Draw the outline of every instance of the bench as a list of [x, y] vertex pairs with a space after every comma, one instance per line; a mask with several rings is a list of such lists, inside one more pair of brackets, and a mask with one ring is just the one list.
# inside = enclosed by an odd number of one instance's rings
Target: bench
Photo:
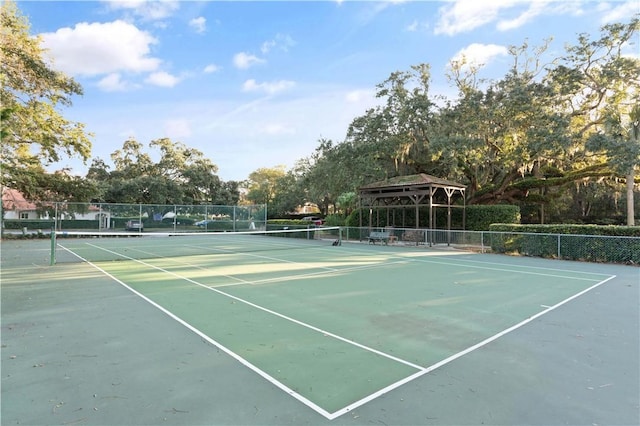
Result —
[[373, 231], [369, 233], [368, 241], [371, 245], [371, 243], [375, 244], [376, 241], [383, 242], [385, 245], [389, 243], [388, 242], [390, 238], [390, 233], [385, 231]]
[[411, 242], [415, 242], [417, 246], [418, 245], [425, 242], [425, 235], [423, 230], [407, 230], [403, 235], [403, 240], [406, 241]]

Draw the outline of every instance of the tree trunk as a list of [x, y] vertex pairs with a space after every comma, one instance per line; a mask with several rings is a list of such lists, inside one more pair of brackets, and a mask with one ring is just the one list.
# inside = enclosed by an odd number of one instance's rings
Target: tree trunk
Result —
[[632, 166], [629, 173], [626, 178], [626, 183], [627, 201], [626, 199], [627, 207], [627, 226], [635, 226], [634, 197], [634, 184], [635, 174], [634, 167]]

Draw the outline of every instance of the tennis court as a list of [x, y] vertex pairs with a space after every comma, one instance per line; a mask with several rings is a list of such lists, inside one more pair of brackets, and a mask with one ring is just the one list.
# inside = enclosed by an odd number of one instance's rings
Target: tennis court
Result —
[[530, 424], [635, 424], [639, 423], [639, 269], [634, 267], [503, 256], [405, 246], [346, 243], [334, 247], [335, 232], [312, 233], [179, 235], [118, 238], [58, 238], [57, 265], [48, 267], [47, 241], [8, 241], [2, 243], [2, 424]]

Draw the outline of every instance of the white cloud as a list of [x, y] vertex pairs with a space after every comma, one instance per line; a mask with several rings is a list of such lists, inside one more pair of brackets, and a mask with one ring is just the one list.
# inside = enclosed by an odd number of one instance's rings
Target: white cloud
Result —
[[[506, 31], [520, 27], [530, 22], [535, 18], [541, 15], [559, 15], [568, 14], [576, 16], [584, 13], [582, 6], [588, 2], [578, 0], [572, 1], [542, 0], [454, 0], [439, 8], [439, 18], [434, 29], [434, 33], [452, 36], [459, 33], [468, 32], [484, 25], [495, 23], [496, 28], [500, 31]], [[633, 14], [633, 6], [637, 12], [637, 0], [627, 0], [627, 2], [612, 9], [613, 20]], [[507, 13], [514, 15], [513, 19], [502, 17]]]
[[189, 22], [189, 26], [194, 29], [197, 33], [201, 34], [205, 32], [206, 30], [206, 18], [202, 17], [198, 17], [198, 18], [191, 19]]
[[240, 69], [247, 69], [254, 65], [266, 62], [265, 60], [244, 52], [236, 53], [233, 58], [233, 62], [236, 67]]
[[215, 64], [209, 64], [203, 69], [204, 73], [214, 73], [220, 71], [221, 69], [222, 68]]
[[180, 79], [166, 72], [162, 71], [160, 72], [156, 72], [149, 75], [145, 82], [153, 85], [164, 87], [173, 87], [179, 83]]
[[164, 125], [164, 131], [167, 137], [173, 139], [187, 138], [187, 137], [191, 136], [192, 132], [190, 124], [187, 119], [174, 119], [170, 120], [167, 120]]
[[601, 11], [605, 12], [600, 21], [604, 24], [615, 22], [626, 22], [632, 15], [640, 13], [640, 6], [637, 0], [632, 0], [620, 3], [615, 3], [615, 6], [612, 7], [612, 5], [608, 3], [605, 3], [606, 10]]
[[148, 33], [140, 30], [134, 25], [119, 20], [114, 22], [104, 23], [79, 23], [73, 28], [66, 27], [58, 30], [54, 33], [41, 33], [44, 47], [49, 50], [54, 59], [54, 67], [68, 74], [92, 76], [122, 71], [138, 72], [153, 71], [159, 67], [161, 60], [149, 56], [151, 45], [158, 41]]
[[496, 20], [500, 11], [518, 4], [522, 4], [522, 0], [493, 0], [489, 1], [475, 0], [458, 0], [443, 6], [439, 10], [439, 20], [434, 29], [435, 34], [443, 34], [452, 36], [458, 33], [471, 31], [476, 28]]
[[376, 19], [378, 15], [385, 11], [389, 7], [399, 2], [381, 1], [376, 2], [362, 2], [367, 7], [363, 7], [359, 12], [356, 17], [359, 26], [365, 26]]
[[277, 34], [274, 39], [266, 41], [261, 45], [261, 51], [264, 55], [268, 53], [275, 48], [287, 52], [291, 47], [295, 46], [295, 42], [289, 35], [281, 34]]
[[243, 91], [248, 92], [263, 92], [272, 95], [277, 93], [283, 91], [287, 90], [295, 86], [295, 82], [286, 80], [282, 80], [274, 82], [257, 83], [254, 79], [246, 80], [242, 87]]
[[161, 20], [169, 17], [179, 9], [179, 1], [175, 0], [103, 0], [103, 2], [107, 4], [111, 10], [121, 10], [132, 13], [134, 15], [146, 20]]
[[270, 40], [264, 42], [261, 47], [261, 52], [264, 54], [268, 53], [276, 44], [276, 41], [274, 40]]
[[429, 29], [429, 24], [425, 22], [419, 22], [418, 20], [414, 20], [409, 24], [405, 26], [404, 30], [408, 32], [412, 32], [425, 31]]
[[521, 27], [522, 26], [537, 16], [543, 13], [547, 7], [548, 3], [547, 1], [533, 1], [528, 9], [517, 17], [513, 19], [509, 20], [501, 20], [497, 25], [498, 30], [505, 31]]
[[470, 67], [479, 67], [488, 64], [490, 61], [499, 56], [503, 56], [508, 54], [508, 49], [504, 46], [492, 44], [482, 44], [474, 43], [456, 53], [450, 62], [456, 62], [462, 65], [462, 69], [467, 69]]
[[375, 97], [374, 91], [370, 90], [354, 90], [346, 93], [345, 97], [345, 101], [349, 103], [363, 103], [363, 101], [371, 102]]
[[112, 73], [102, 78], [98, 83], [98, 87], [102, 90], [106, 92], [126, 91], [131, 88], [131, 85], [121, 79], [121, 75], [118, 73]]

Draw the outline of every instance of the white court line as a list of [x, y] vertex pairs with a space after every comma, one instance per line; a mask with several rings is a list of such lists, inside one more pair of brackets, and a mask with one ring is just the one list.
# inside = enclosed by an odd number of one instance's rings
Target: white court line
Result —
[[[154, 255], [153, 259], [162, 259], [172, 261], [181, 265], [210, 272], [214, 272], [209, 268], [194, 264], [186, 262], [177, 262], [173, 257], [158, 256], [156, 253], [148, 252], [147, 251], [135, 248], [130, 248], [127, 250], [133, 250], [145, 254]], [[230, 284], [227, 285], [232, 285], [251, 284], [250, 282], [234, 276], [225, 274], [219, 274], [218, 276], [228, 278], [239, 282]]]
[[[281, 277], [275, 277], [249, 281], [237, 277], [233, 275], [221, 274], [219, 276], [231, 279], [238, 282], [222, 284], [217, 284], [206, 286], [210, 288], [217, 288], [241, 285], [254, 285], [280, 281], [284, 282], [314, 276], [328, 276], [338, 273], [383, 267], [390, 265], [408, 263], [408, 259], [404, 259], [393, 262], [380, 262], [373, 264], [341, 268], [334, 268], [319, 266], [312, 267], [315, 269], [325, 269], [322, 271], [312, 272], [301, 274], [288, 275]], [[134, 248], [128, 248], [131, 250], [150, 255], [154, 255], [153, 259], [165, 259], [173, 262], [179, 265], [187, 266], [206, 271], [210, 271], [210, 268], [205, 267], [187, 262], [182, 262], [172, 257], [159, 256], [154, 253]], [[235, 254], [245, 256], [250, 256], [262, 258], [269, 260], [302, 265], [306, 263], [291, 261], [287, 259], [283, 259], [249, 253], [240, 253], [229, 251], [230, 254]], [[227, 252], [229, 250], [215, 248], [203, 247], [210, 250]], [[193, 246], [187, 245], [183, 247], [192, 247], [200, 249], [200, 246]]]
[[[405, 264], [409, 263], [406, 259], [393, 262], [388, 262], [356, 266], [352, 267], [338, 268], [332, 271], [323, 271], [300, 274], [288, 275], [281, 277], [277, 277], [248, 281], [247, 283], [252, 285], [261, 284], [272, 282], [281, 282], [290, 281], [313, 276], [329, 276], [339, 274], [344, 272], [348, 272], [360, 270], [380, 268], [386, 267], [390, 265]], [[232, 283], [230, 284], [224, 284], [212, 286], [213, 287], [223, 287], [241, 285], [236, 283]]]
[[[197, 246], [186, 245], [185, 247], [196, 247], [199, 249], [203, 248], [207, 250], [216, 252], [218, 251], [230, 254], [239, 255], [250, 257], [254, 257], [268, 260], [277, 261], [284, 263], [289, 263], [299, 265], [305, 265], [308, 263], [299, 262], [286, 259], [277, 258], [263, 255], [259, 255], [254, 253], [240, 252], [218, 248], [214, 248]], [[323, 267], [317, 267], [331, 271], [337, 271], [333, 268]], [[299, 245], [298, 247], [308, 247], [303, 245], [301, 246]]]
[[[426, 256], [412, 257], [388, 251], [382, 252], [393, 257], [402, 259], [407, 262], [415, 262], [430, 263], [479, 269], [501, 272], [508, 272], [557, 278], [561, 278], [573, 280], [593, 281], [597, 278], [590, 278], [561, 275], [539, 272], [518, 270], [503, 268], [497, 268], [489, 266], [470, 265], [466, 265], [455, 262], [450, 262], [442, 260], [436, 260]], [[459, 259], [459, 262], [469, 262], [518, 268], [540, 269], [548, 271], [565, 272], [580, 274], [587, 274], [605, 276], [609, 276], [606, 274], [557, 269], [551, 269], [542, 267], [519, 265], [514, 265], [498, 263]], [[239, 253], [229, 250], [205, 247], [204, 248], [211, 251], [219, 251], [231, 254], [237, 254], [294, 264], [303, 264], [305, 263], [250, 253]], [[354, 252], [371, 254], [372, 252], [367, 250], [349, 249]], [[399, 262], [380, 262], [381, 267], [392, 264], [395, 264]], [[327, 268], [323, 268], [332, 271], [340, 271], [344, 269]], [[185, 247], [192, 247], [200, 249], [203, 247], [186, 245]], [[243, 284], [253, 284], [257, 282], [240, 282]], [[142, 251], [143, 250], [133, 249], [148, 254], [155, 254]], [[229, 286], [234, 284], [223, 284], [222, 286]], [[237, 279], [232, 276], [227, 276], [232, 279]], [[326, 249], [323, 247], [317, 247], [320, 249]], [[308, 246], [301, 245], [303, 248]]]
[[333, 419], [342, 415], [410, 381], [418, 378], [478, 349], [483, 347], [490, 343], [507, 334], [520, 328], [529, 323], [592, 290], [617, 277], [613, 275], [575, 294], [552, 306], [490, 337], [434, 364], [408, 377], [362, 399], [353, 403], [346, 407], [331, 414]]
[[190, 324], [125, 283], [100, 267], [78, 255], [74, 252], [61, 245], [59, 246], [93, 267], [107, 276], [167, 315], [211, 344], [221, 350], [241, 364], [258, 374], [269, 382], [325, 417], [330, 419], [332, 414], [287, 386], [220, 343]]
[[[205, 249], [211, 252], [221, 252], [236, 255], [259, 258], [274, 261], [299, 265], [306, 265], [306, 263], [293, 261], [286, 259], [277, 258], [253, 253], [241, 252], [220, 248], [214, 248], [206, 246], [201, 246], [188, 244], [181, 247], [194, 248], [200, 250]], [[233, 283], [209, 286], [212, 287], [225, 287], [246, 284], [256, 284], [270, 281], [275, 279], [251, 281], [247, 281], [232, 275], [221, 274], [221, 276], [231, 279], [238, 282]], [[207, 271], [211, 269], [204, 267], [184, 262], [180, 262], [169, 257], [159, 256], [155, 253], [149, 252], [136, 248], [128, 248], [131, 250], [146, 254], [153, 255], [155, 259], [168, 259], [172, 260], [176, 263]], [[320, 266], [316, 266], [315, 269], [323, 269], [332, 272], [338, 272], [345, 269], [332, 268]], [[320, 248], [323, 246], [312, 246], [304, 244], [298, 244], [294, 247], [315, 248]], [[292, 245], [287, 245], [274, 243], [270, 245], [277, 247], [292, 247]], [[298, 275], [300, 277], [317, 274], [323, 274], [327, 272], [321, 272]]]
[[104, 250], [175, 276], [269, 313], [356, 346], [388, 358], [413, 367], [418, 370], [415, 374], [408, 376], [357, 401], [331, 414], [314, 403], [281, 383], [243, 358], [226, 348], [197, 329], [184, 321], [97, 266], [64, 247], [63, 248], [102, 272], [144, 299], [214, 345], [220, 348], [242, 364], [248, 367], [278, 387], [328, 419], [332, 420], [385, 394], [403, 385], [483, 347], [505, 335], [512, 332], [615, 278], [615, 274], [587, 288], [504, 330], [428, 367], [422, 367], [357, 343], [294, 319], [213, 288], [208, 287], [195, 281], [163, 269], [109, 250], [94, 246], [99, 249]]
[[280, 313], [225, 292], [198, 282], [192, 279], [162, 268], [128, 256], [94, 245], [90, 243], [85, 244], [101, 250], [109, 252], [165, 273], [199, 286], [255, 308], [317, 332], [344, 342], [392, 360], [417, 369], [422, 369], [422, 367], [370, 347], [361, 344], [349, 339], [340, 336], [323, 329], [316, 327]]
[[[510, 267], [526, 268], [531, 269], [538, 269], [549, 270], [559, 272], [564, 272], [581, 274], [590, 275], [595, 275], [599, 276], [606, 277], [610, 276], [610, 274], [594, 272], [581, 271], [577, 270], [565, 269], [549, 268], [538, 266], [520, 265], [516, 265], [494, 262], [489, 262], [476, 260], [466, 259], [457, 259], [461, 262], [480, 263], [480, 264], [495, 265]], [[547, 260], [552, 261], [549, 259], [542, 259]]]
[[480, 269], [494, 271], [515, 273], [518, 274], [531, 275], [547, 277], [559, 278], [571, 280], [585, 281], [589, 281], [593, 282], [597, 278], [572, 277], [574, 276], [561, 275], [546, 273], [529, 271], [525, 271], [509, 269], [490, 267], [481, 266], [475, 265], [462, 265], [455, 263], [446, 262], [442, 261], [435, 261], [427, 259], [414, 259], [418, 262], [451, 265], [461, 267]]
[[[392, 257], [405, 259], [413, 262], [430, 263], [446, 265], [459, 267], [480, 269], [503, 272], [508, 272], [520, 274], [541, 276], [568, 279], [573, 280], [594, 281], [598, 278], [587, 278], [538, 272], [518, 270], [502, 268], [489, 267], [474, 265], [467, 265], [456, 262], [449, 262], [442, 260], [435, 260], [425, 255], [417, 257], [412, 257], [407, 255], [403, 255], [396, 252], [385, 251], [383, 252], [375, 252], [378, 254], [386, 254]], [[581, 274], [590, 274], [604, 276], [609, 276], [606, 274], [546, 268], [542, 267], [503, 264], [477, 261], [468, 261], [492, 265], [510, 266], [515, 268], [522, 267], [533, 269], [540, 269], [549, 271], [566, 272]], [[371, 253], [371, 251], [354, 249], [348, 249], [351, 251], [361, 253]], [[409, 253], [416, 253], [415, 250]]]

